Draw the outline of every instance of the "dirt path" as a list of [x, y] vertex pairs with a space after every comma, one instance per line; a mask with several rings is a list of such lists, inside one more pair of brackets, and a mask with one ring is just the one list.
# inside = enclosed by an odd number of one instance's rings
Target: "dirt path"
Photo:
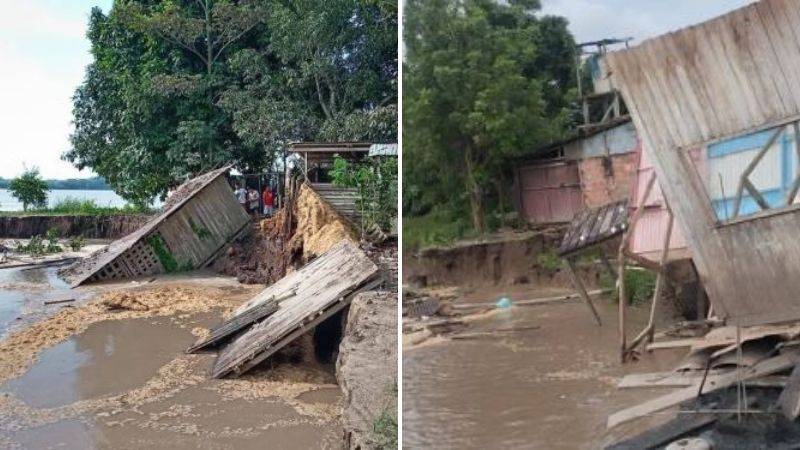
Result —
[[[606, 417], [611, 413], [657, 395], [657, 390], [616, 390], [616, 384], [623, 374], [670, 369], [681, 356], [681, 352], [646, 355], [637, 363], [620, 366], [617, 353], [616, 306], [606, 299], [598, 299], [598, 304], [604, 325], [597, 328], [584, 304], [577, 302], [513, 308], [488, 314], [483, 319], [470, 323], [470, 331], [475, 331], [537, 325], [538, 329], [509, 333], [506, 337], [452, 341], [439, 338], [403, 352], [403, 389], [404, 445], [410, 448], [454, 449], [472, 448], [595, 449], [662, 420], [660, 416], [608, 433], [605, 428]], [[560, 292], [556, 289], [536, 289], [518, 286], [512, 289], [502, 288], [475, 290], [459, 298], [459, 302], [487, 302], [505, 295], [517, 300], [551, 296]], [[645, 308], [633, 308], [631, 329], [641, 327], [646, 320]]]
[[339, 417], [341, 394], [335, 382], [333, 367], [320, 365], [301, 358], [286, 358], [235, 380], [209, 380], [208, 373], [214, 354], [185, 355], [183, 350], [210, 326], [259, 290], [259, 286], [241, 287], [228, 278], [209, 277], [194, 279], [174, 279], [141, 285], [129, 283], [99, 289], [94, 297], [11, 332], [0, 344], [0, 448], [137, 448], [202, 449], [255, 448], [336, 448], [342, 444]]

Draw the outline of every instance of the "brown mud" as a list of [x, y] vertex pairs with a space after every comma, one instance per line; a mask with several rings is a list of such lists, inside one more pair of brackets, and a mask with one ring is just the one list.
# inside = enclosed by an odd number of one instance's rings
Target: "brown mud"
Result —
[[92, 216], [88, 215], [46, 215], [0, 216], [0, 237], [7, 238], [29, 238], [36, 235], [43, 236], [51, 229], [57, 230], [59, 237], [64, 238], [78, 236], [95, 239], [117, 239], [133, 232], [146, 223], [152, 216], [140, 214], [125, 215]]
[[[564, 229], [560, 228], [521, 232], [507, 233], [479, 241], [461, 241], [451, 246], [426, 248], [417, 252], [403, 252], [403, 281], [410, 285], [426, 287], [435, 286], [456, 286], [471, 287], [515, 285], [550, 286], [568, 287], [570, 283], [567, 273], [563, 270], [561, 259], [553, 252], [560, 242]], [[594, 287], [599, 284], [602, 271], [598, 264], [586, 264], [579, 262], [578, 270], [588, 286]]]
[[205, 330], [251, 296], [258, 288], [234, 287], [227, 283], [181, 281], [125, 289], [119, 285], [86, 304], [64, 310], [11, 333], [0, 344], [0, 444], [4, 448], [203, 448], [214, 449], [265, 448], [337, 448], [341, 446], [340, 403], [333, 367], [315, 363], [305, 348], [295, 346], [281, 356], [238, 379], [210, 380], [208, 374], [214, 354], [186, 355], [183, 350]]
[[274, 217], [262, 220], [254, 225], [250, 233], [234, 242], [228, 252], [217, 260], [214, 267], [223, 274], [236, 277], [239, 282], [250, 284], [256, 283], [271, 284], [283, 277], [286, 273], [299, 267], [325, 252], [344, 238], [358, 243], [356, 231], [351, 223], [340, 215], [307, 185], [303, 184], [299, 189], [296, 200], [287, 207], [279, 210]]
[[[615, 385], [624, 375], [630, 373], [669, 370], [684, 356], [682, 352], [663, 351], [656, 354], [644, 354], [639, 362], [623, 365], [619, 362], [616, 305], [605, 297], [595, 300], [604, 323], [599, 328], [582, 302], [557, 303], [535, 306], [521, 306], [484, 313], [468, 323], [469, 331], [487, 331], [500, 328], [539, 327], [492, 338], [453, 340], [443, 337], [428, 339], [425, 344], [403, 348], [403, 389], [404, 445], [410, 448], [454, 449], [459, 448], [593, 449], [599, 448], [667, 419], [666, 415], [653, 417], [609, 431], [605, 427], [607, 417], [612, 413], [664, 392], [656, 390], [618, 390]], [[466, 295], [455, 293], [458, 302], [485, 302], [507, 295], [513, 300], [547, 297], [556, 294], [555, 289], [515, 286], [478, 289]], [[629, 311], [629, 333], [636, 333], [646, 323], [648, 311], [643, 307], [631, 307]], [[665, 321], [670, 321], [672, 313], [661, 311]]]

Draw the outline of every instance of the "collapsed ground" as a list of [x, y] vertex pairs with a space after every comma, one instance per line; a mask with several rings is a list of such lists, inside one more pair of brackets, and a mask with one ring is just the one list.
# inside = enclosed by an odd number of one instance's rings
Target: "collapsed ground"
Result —
[[[79, 448], [89, 446], [120, 448], [165, 445], [176, 448], [263, 448], [264, 441], [283, 448], [341, 448], [343, 438], [350, 447], [372, 448], [391, 444], [397, 388], [394, 335], [396, 283], [385, 283], [389, 291], [357, 295], [351, 308], [321, 324], [315, 333], [304, 336], [239, 379], [209, 380], [210, 354], [186, 355], [183, 350], [263, 288], [252, 283], [271, 283], [317, 257], [342, 239], [358, 239], [353, 227], [306, 190], [301, 190], [294, 210], [254, 224], [252, 233], [239, 240], [218, 263], [220, 271], [231, 273], [247, 285], [211, 274], [159, 276], [156, 281], [144, 280], [82, 288], [53, 296], [83, 292], [76, 300], [54, 307], [0, 341], [0, 382], [5, 393], [0, 399], [0, 443], [5, 447], [37, 448], [59, 442]], [[385, 271], [386, 280], [397, 276], [396, 241], [376, 245], [364, 244], [365, 252]], [[53, 386], [52, 395], [36, 391], [36, 386]]]

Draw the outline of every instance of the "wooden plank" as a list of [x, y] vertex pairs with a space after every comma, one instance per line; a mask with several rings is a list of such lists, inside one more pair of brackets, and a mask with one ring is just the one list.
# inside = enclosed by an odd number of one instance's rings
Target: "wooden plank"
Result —
[[[355, 295], [360, 292], [376, 288], [381, 284], [383, 280], [379, 279], [368, 282], [329, 305], [324, 309], [311, 316], [307, 317], [302, 321], [296, 322], [294, 327], [290, 332], [264, 347], [257, 345], [264, 350], [253, 353], [250, 357], [238, 361], [237, 365], [232, 365], [224, 358], [225, 352], [218, 357], [212, 370], [212, 376], [218, 379], [233, 373], [237, 376], [253, 368], [284, 347], [302, 335], [314, 329], [317, 325], [349, 305]], [[241, 337], [246, 338], [249, 333]]]
[[341, 303], [343, 298], [366, 283], [379, 284], [381, 280], [372, 281], [378, 276], [378, 269], [355, 244], [345, 239], [309, 264], [271, 286], [235, 311], [236, 316], [244, 314], [252, 308], [265, 303], [282, 292], [295, 289], [296, 295], [280, 303], [280, 309], [236, 338], [221, 351], [214, 365], [213, 377], [221, 377], [233, 372], [242, 373], [266, 358], [317, 323], [320, 316], [331, 315], [347, 305]]
[[[617, 385], [617, 388], [624, 389], [647, 388], [682, 388], [690, 386], [699, 386], [704, 374], [705, 370], [692, 370], [684, 372], [662, 372], [630, 374], [623, 377]], [[785, 386], [789, 378], [785, 376], [767, 376], [753, 379], [746, 382], [748, 387], [781, 388]], [[713, 369], [709, 371], [709, 376], [715, 376], [727, 373], [735, 369]]]
[[701, 414], [681, 415], [666, 423], [646, 431], [641, 434], [614, 444], [605, 448], [607, 450], [651, 450], [660, 449], [672, 442], [688, 435], [702, 428], [709, 426], [718, 420], [718, 415], [710, 413], [703, 413]]
[[601, 319], [582, 281], [576, 272], [573, 261], [567, 257], [566, 261], [566, 265], [568, 273], [572, 281], [574, 286], [587, 305], [591, 312], [598, 326], [602, 325]]
[[[712, 392], [733, 385], [740, 379], [744, 381], [782, 371], [795, 365], [796, 354], [783, 354], [763, 361], [750, 368], [738, 370], [712, 377], [708, 377], [703, 385], [702, 394]], [[698, 396], [698, 387], [691, 386], [620, 411], [611, 415], [607, 422], [607, 427], [612, 428], [622, 424], [671, 407], [692, 399]]]
[[788, 420], [793, 421], [797, 419], [800, 414], [800, 365], [795, 365], [795, 366], [784, 389], [781, 393], [777, 401], [777, 404], [782, 413]]
[[288, 298], [294, 295], [292, 292], [279, 299], [274, 297], [269, 301], [255, 306], [242, 314], [234, 316], [228, 320], [210, 330], [208, 336], [199, 339], [190, 347], [185, 352], [192, 353], [216, 344], [235, 333], [264, 319], [275, 312], [279, 309], [279, 302]]

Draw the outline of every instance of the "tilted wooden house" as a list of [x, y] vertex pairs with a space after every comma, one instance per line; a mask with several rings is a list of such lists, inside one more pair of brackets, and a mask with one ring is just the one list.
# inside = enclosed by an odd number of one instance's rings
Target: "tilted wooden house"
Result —
[[248, 225], [250, 218], [237, 201], [225, 176], [230, 167], [224, 167], [187, 181], [170, 197], [163, 212], [136, 231], [68, 268], [63, 275], [74, 287], [85, 283], [113, 279], [119, 279], [199, 268], [208, 265], [225, 245]]
[[800, 9], [794, 0], [763, 0], [707, 22], [646, 41], [631, 49], [608, 54], [605, 60], [614, 85], [622, 93], [664, 193], [664, 197], [675, 214], [716, 314], [734, 324], [747, 325], [800, 319], [800, 242], [797, 238], [800, 216], [797, 195], [800, 184], [797, 165], [800, 107]]

